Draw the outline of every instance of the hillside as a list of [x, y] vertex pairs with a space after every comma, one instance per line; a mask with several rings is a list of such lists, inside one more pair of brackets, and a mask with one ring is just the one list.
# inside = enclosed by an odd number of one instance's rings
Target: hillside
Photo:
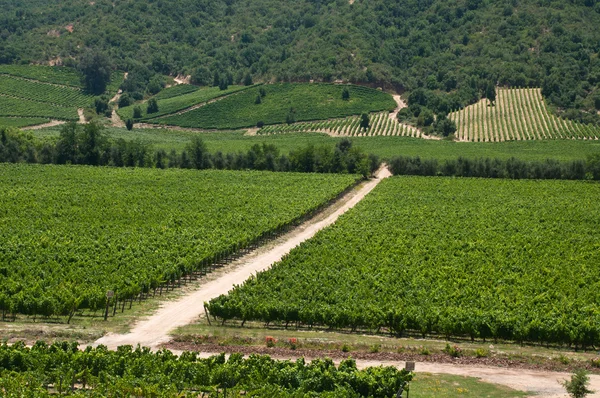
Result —
[[107, 53], [115, 67], [132, 73], [148, 84], [151, 73], [192, 75], [194, 82], [207, 85], [222, 79], [239, 85], [247, 75], [257, 81], [332, 81], [338, 79], [410, 91], [423, 87], [430, 96], [424, 105], [436, 112], [446, 112], [477, 101], [484, 86], [490, 82], [505, 86], [541, 86], [550, 104], [568, 117], [597, 122], [596, 108], [600, 108], [600, 61], [597, 56], [600, 46], [600, 4], [594, 0], [553, 1], [519, 0], [413, 0], [400, 2], [391, 0], [318, 0], [283, 1], [269, 0], [181, 0], [175, 8], [170, 2], [133, 0], [113, 2], [108, 0], [86, 1], [82, 0], [17, 2], [0, 0], [0, 63], [62, 62], [72, 64], [88, 49]]

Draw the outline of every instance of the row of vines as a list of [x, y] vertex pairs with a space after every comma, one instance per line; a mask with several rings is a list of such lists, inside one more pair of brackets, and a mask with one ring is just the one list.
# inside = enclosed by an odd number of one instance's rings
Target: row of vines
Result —
[[114, 291], [120, 301], [155, 292], [165, 283], [173, 284], [183, 276], [198, 271], [205, 271], [212, 263], [226, 261], [236, 253], [283, 229], [332, 200], [356, 181], [356, 176], [342, 175], [277, 174], [265, 172], [249, 172], [131, 169], [0, 164], [0, 186], [3, 194], [0, 198], [0, 308], [3, 318], [10, 314], [40, 315], [46, 317], [61, 315], [72, 316], [74, 312], [86, 309], [93, 311], [104, 309], [107, 291]]
[[369, 127], [366, 129], [361, 128], [360, 124], [361, 118], [357, 116], [353, 116], [341, 119], [333, 119], [322, 121], [304, 122], [300, 123], [273, 125], [265, 126], [257, 132], [261, 135], [266, 135], [286, 133], [309, 132], [315, 132], [324, 133], [337, 136], [393, 136], [422, 137], [421, 130], [406, 124], [402, 124], [391, 118], [387, 112], [382, 112], [369, 115]]
[[385, 181], [334, 225], [292, 251], [284, 260], [225, 295], [211, 301], [208, 307], [211, 315], [223, 319], [256, 320], [309, 327], [323, 326], [356, 330], [384, 331], [396, 335], [411, 334], [554, 343], [590, 347], [600, 345], [600, 211], [597, 205], [600, 189], [598, 184], [570, 181], [526, 181], [409, 177], [395, 177]]
[[461, 141], [484, 142], [494, 142], [514, 140], [568, 139], [600, 139], [600, 129], [596, 126], [583, 124], [557, 117], [549, 112], [542, 97], [540, 89], [529, 88], [523, 89], [504, 89], [500, 88], [497, 92], [497, 98], [493, 106], [485, 99], [452, 114], [448, 117], [455, 122], [457, 126], [456, 137]]
[[29, 348], [21, 343], [0, 346], [0, 391], [3, 396], [44, 398], [54, 396], [105, 397], [239, 397], [243, 396], [260, 397], [296, 397], [303, 396], [337, 398], [385, 398], [394, 396], [412, 380], [412, 373], [392, 367], [376, 367], [359, 370], [352, 359], [343, 360], [338, 367], [330, 359], [318, 359], [309, 363], [300, 358], [294, 362], [274, 360], [267, 356], [252, 355], [245, 359], [239, 354], [233, 354], [227, 359], [224, 354], [200, 359], [196, 353], [185, 352], [178, 356], [164, 349], [155, 353], [146, 348], [122, 346], [115, 351], [111, 351], [102, 346], [79, 350], [77, 344], [57, 343], [50, 345], [39, 342]]

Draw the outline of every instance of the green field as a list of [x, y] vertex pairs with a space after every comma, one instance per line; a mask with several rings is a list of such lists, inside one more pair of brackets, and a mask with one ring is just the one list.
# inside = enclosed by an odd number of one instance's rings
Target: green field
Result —
[[[255, 126], [260, 121], [267, 125], [285, 123], [288, 115], [293, 114], [293, 118], [297, 121], [303, 121], [336, 118], [373, 111], [392, 110], [397, 106], [391, 95], [376, 90], [358, 86], [349, 86], [326, 84], [272, 84], [250, 89], [238, 94], [186, 113], [154, 120], [153, 122], [179, 126], [212, 129], [231, 129]], [[342, 92], [345, 87], [350, 90], [350, 100], [342, 100]], [[265, 96], [261, 98], [261, 102], [257, 104], [256, 100], [260, 93], [261, 87], [265, 92]]]
[[265, 232], [275, 230], [328, 201], [355, 181], [355, 176], [343, 175], [277, 174], [273, 173], [138, 169], [21, 165], [0, 164], [0, 184], [3, 194], [0, 200], [0, 308], [3, 312], [49, 315], [69, 314], [76, 308], [96, 309], [102, 306], [107, 290], [115, 290], [122, 299], [157, 287], [161, 282], [175, 279], [198, 268], [200, 263], [218, 254], [247, 244]]
[[17, 98], [5, 96], [0, 93], [0, 116], [23, 117], [28, 119], [33, 118], [46, 118], [62, 120], [78, 120], [78, 113], [76, 107], [68, 107], [22, 98]]
[[[425, 140], [417, 138], [389, 136], [359, 137], [331, 137], [325, 134], [313, 133], [296, 133], [256, 136], [249, 136], [239, 131], [205, 132], [201, 133], [169, 129], [136, 129], [129, 131], [123, 128], [108, 128], [104, 130], [110, 139], [122, 139], [129, 141], [140, 141], [151, 145], [157, 149], [182, 151], [195, 135], [202, 137], [211, 152], [219, 151], [226, 153], [246, 151], [254, 144], [272, 143], [284, 153], [312, 144], [316, 146], [324, 145], [333, 146], [343, 138], [347, 138], [367, 153], [373, 153], [387, 159], [400, 155], [407, 156], [419, 156], [423, 158], [436, 158], [440, 160], [455, 159], [461, 156], [468, 158], [487, 157], [505, 159], [514, 157], [525, 160], [544, 160], [549, 158], [563, 161], [585, 159], [589, 155], [600, 152], [600, 141], [568, 140], [518, 141], [491, 143], [472, 143], [435, 140]], [[57, 139], [61, 127], [54, 127], [31, 132], [41, 139]]]
[[[139, 106], [142, 112], [141, 120], [156, 123], [153, 119], [181, 111], [199, 104], [201, 104], [219, 97], [237, 92], [248, 88], [244, 86], [231, 86], [226, 90], [220, 90], [219, 87], [210, 87], [202, 88], [189, 92], [178, 95], [174, 95], [182, 92], [176, 86], [171, 89], [167, 89], [165, 93], [161, 97], [161, 92], [156, 96], [159, 109], [157, 113], [147, 114], [147, 103], [140, 103], [119, 109], [117, 112], [123, 120], [133, 119], [134, 107]], [[180, 85], [188, 90], [184, 85]]]
[[[23, 118], [19, 120], [10, 120], [3, 118], [0, 122], [0, 126], [21, 127], [38, 124], [39, 118], [71, 121], [75, 121], [79, 119], [77, 108], [91, 108], [96, 97], [88, 94], [82, 89], [81, 76], [75, 69], [70, 68], [24, 65], [0, 65], [0, 117]], [[115, 93], [122, 82], [122, 72], [113, 72], [111, 81], [106, 89], [109, 94]]]
[[489, 106], [488, 100], [484, 99], [459, 111], [453, 113], [448, 117], [455, 121], [457, 126], [456, 138], [464, 141], [485, 142], [492, 142], [516, 140], [573, 139], [600, 139], [600, 127], [592, 125], [586, 125], [557, 117], [550, 113], [542, 96], [541, 89], [527, 88], [525, 89], [498, 89], [496, 101], [494, 106]]
[[591, 346], [600, 342], [600, 282], [598, 278], [600, 259], [600, 211], [596, 205], [600, 192], [600, 184], [566, 181], [527, 181], [407, 177], [395, 177], [384, 181], [368, 196], [333, 225], [292, 251], [284, 260], [231, 292], [211, 301], [209, 307], [211, 314], [226, 319], [243, 319], [270, 322], [299, 322], [305, 325], [322, 325], [334, 328], [385, 330], [398, 335], [409, 331], [425, 335], [429, 334], [523, 341], [534, 341]]
[[0, 65], [0, 74], [10, 75], [34, 80], [42, 82], [58, 84], [80, 88], [82, 87], [81, 82], [81, 76], [78, 71], [72, 68], [62, 67], [56, 67], [36, 65]]
[[49, 122], [49, 118], [32, 118], [10, 117], [0, 117], [0, 127], [13, 127], [20, 128], [28, 126], [32, 126], [42, 124]]

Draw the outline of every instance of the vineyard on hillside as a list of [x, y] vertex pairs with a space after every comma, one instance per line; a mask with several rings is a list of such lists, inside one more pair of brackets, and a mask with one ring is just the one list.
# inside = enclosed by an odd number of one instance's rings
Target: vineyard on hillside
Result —
[[210, 314], [223, 319], [255, 320], [337, 328], [383, 330], [396, 335], [407, 333], [477, 338], [574, 344], [586, 348], [600, 344], [600, 282], [598, 278], [600, 259], [600, 209], [596, 206], [600, 185], [574, 181], [527, 181], [410, 177], [394, 177], [384, 181], [358, 205], [340, 218], [335, 225], [324, 230], [292, 251], [284, 260], [209, 304]]
[[455, 135], [460, 141], [487, 142], [493, 142], [515, 140], [570, 139], [600, 139], [600, 127], [591, 125], [586, 125], [554, 116], [548, 111], [540, 89], [529, 88], [523, 89], [508, 89], [498, 88], [497, 93], [497, 98], [494, 106], [489, 106], [488, 100], [484, 99], [475, 104], [453, 113], [449, 117], [457, 124], [457, 131]]
[[317, 132], [337, 136], [354, 136], [358, 137], [367, 136], [399, 136], [420, 138], [423, 136], [420, 130], [410, 125], [398, 123], [398, 121], [391, 118], [388, 112], [369, 114], [370, 124], [369, 129], [360, 129], [360, 116], [353, 116], [341, 119], [333, 119], [322, 121], [303, 122], [299, 123], [271, 125], [262, 128], [256, 133], [262, 135], [266, 135], [288, 133], [311, 132]]
[[151, 120], [167, 115], [176, 113], [207, 102], [248, 88], [244, 86], [231, 86], [225, 90], [220, 90], [219, 87], [209, 87], [201, 88], [188, 85], [178, 85], [160, 92], [153, 98], [157, 99], [158, 107], [158, 112], [147, 114], [147, 102], [136, 104], [119, 109], [117, 112], [123, 120], [134, 119], [134, 108], [139, 106], [142, 116], [135, 120], [146, 121], [153, 123], [158, 123], [163, 119]]
[[[38, 124], [40, 118], [73, 121], [79, 120], [77, 108], [92, 108], [96, 97], [84, 92], [81, 81], [81, 76], [76, 70], [71, 68], [24, 65], [0, 65], [0, 126], [21, 127]], [[122, 81], [122, 74], [115, 71], [107, 88], [107, 93], [115, 93]]]
[[355, 182], [356, 175], [316, 175], [288, 173], [207, 171], [104, 168], [0, 164], [0, 186], [3, 194], [0, 198], [0, 306], [3, 318], [8, 314], [18, 313], [44, 316], [71, 315], [78, 309], [98, 310], [106, 303], [106, 291], [113, 290], [120, 299], [132, 298], [141, 293], [151, 292], [165, 282], [173, 282], [194, 271], [204, 270], [207, 265], [249, 246], [258, 239], [278, 231], [328, 202]]
[[306, 397], [343, 398], [354, 397], [387, 398], [395, 395], [401, 387], [405, 387], [412, 379], [413, 374], [393, 367], [373, 367], [359, 370], [352, 359], [343, 360], [337, 367], [331, 359], [318, 359], [308, 363], [302, 358], [294, 362], [274, 360], [267, 356], [251, 355], [246, 359], [240, 354], [232, 354], [226, 359], [225, 354], [200, 359], [196, 352], [183, 352], [180, 357], [165, 349], [153, 353], [149, 348], [122, 346], [113, 352], [102, 346], [80, 350], [75, 343], [57, 343], [49, 345], [41, 341], [28, 348], [22, 343], [0, 345], [0, 390], [6, 397], [32, 397], [41, 398], [59, 396], [96, 397], [230, 397]]
[[[151, 122], [169, 125], [210, 129], [229, 129], [255, 127], [260, 121], [266, 125], [285, 123], [287, 121], [298, 121], [321, 120], [350, 116], [372, 111], [394, 110], [396, 104], [391, 95], [377, 90], [359, 86], [347, 85], [285, 83], [283, 84], [270, 84], [252, 88], [199, 108], [180, 114], [152, 120]], [[349, 100], [342, 99], [344, 88], [349, 90]]]

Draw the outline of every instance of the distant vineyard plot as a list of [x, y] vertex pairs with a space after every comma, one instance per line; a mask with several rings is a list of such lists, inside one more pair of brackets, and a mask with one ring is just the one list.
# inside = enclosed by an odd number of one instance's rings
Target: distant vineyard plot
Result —
[[288, 173], [132, 169], [0, 164], [0, 255], [0, 309], [3, 315], [14, 313], [51, 316], [72, 314], [76, 309], [102, 309], [107, 290], [113, 290], [122, 299], [134, 297], [139, 293], [151, 291], [165, 281], [174, 281], [183, 275], [199, 269], [202, 262], [242, 247], [266, 233], [277, 230], [328, 202], [355, 182], [356, 177], [348, 175], [317, 175]]
[[147, 114], [147, 102], [136, 104], [119, 109], [117, 112], [123, 120], [134, 119], [134, 108], [139, 107], [141, 111], [141, 117], [137, 120], [153, 123], [160, 123], [162, 119], [152, 120], [163, 116], [180, 112], [215, 99], [248, 88], [243, 86], [231, 86], [225, 90], [220, 90], [219, 87], [209, 87], [201, 88], [188, 85], [178, 85], [159, 92], [155, 97], [158, 105], [158, 112]]
[[394, 136], [415, 137], [419, 138], [423, 136], [421, 130], [409, 125], [400, 123], [396, 120], [391, 118], [388, 112], [373, 113], [369, 115], [369, 127], [366, 129], [360, 129], [360, 116], [353, 116], [345, 118], [333, 119], [322, 121], [304, 122], [289, 124], [282, 124], [266, 126], [260, 129], [257, 133], [266, 135], [273, 134], [311, 132], [325, 133], [334, 136], [354, 136], [358, 137], [371, 136]]
[[337, 222], [294, 250], [283, 260], [231, 292], [210, 302], [209, 313], [223, 319], [257, 320], [338, 328], [380, 330], [399, 335], [409, 332], [418, 334], [573, 344], [590, 347], [600, 344], [600, 229], [600, 211], [596, 203], [600, 193], [600, 185], [573, 181], [528, 181], [411, 177], [394, 177], [384, 181], [358, 205], [340, 218]]
[[488, 100], [484, 99], [475, 104], [449, 115], [450, 119], [454, 120], [457, 126], [456, 137], [462, 141], [485, 142], [493, 142], [515, 140], [566, 139], [600, 139], [600, 128], [596, 126], [583, 124], [557, 117], [549, 113], [541, 94], [541, 90], [536, 88], [514, 89], [498, 88], [497, 93], [497, 98], [494, 106], [490, 106]]
[[[318, 84], [285, 83], [283, 84], [269, 84], [243, 91], [191, 111], [180, 114], [152, 120], [153, 123], [159, 123], [169, 125], [210, 129], [229, 129], [255, 127], [260, 121], [266, 125], [297, 121], [323, 120], [361, 114], [365, 112], [373, 112], [387, 110], [392, 110], [397, 106], [392, 96], [381, 91], [364, 87], [349, 85]], [[341, 97], [345, 88], [349, 91], [349, 98], [345, 100]]]
[[[40, 123], [38, 118], [74, 121], [79, 119], [77, 109], [93, 107], [95, 96], [86, 93], [83, 89], [81, 81], [81, 76], [76, 70], [71, 68], [27, 65], [0, 65], [0, 126], [23, 127]], [[115, 93], [122, 81], [122, 74], [115, 71], [107, 88], [108, 93]]]

